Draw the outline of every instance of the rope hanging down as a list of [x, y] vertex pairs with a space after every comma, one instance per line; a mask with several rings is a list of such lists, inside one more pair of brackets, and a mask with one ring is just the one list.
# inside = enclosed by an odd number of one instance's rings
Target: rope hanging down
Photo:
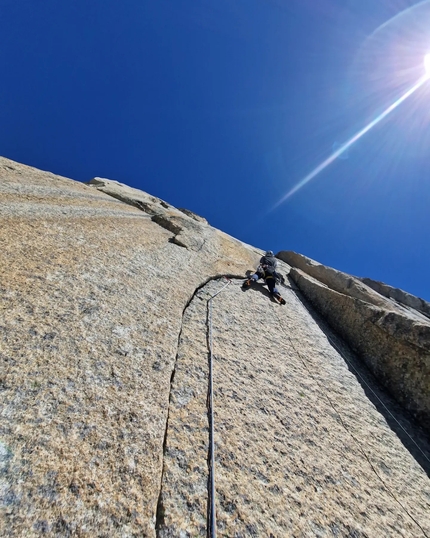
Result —
[[[210, 475], [209, 482], [209, 493], [207, 527], [207, 532], [208, 538], [216, 538], [217, 533], [216, 524], [215, 487], [215, 453], [214, 430], [213, 384], [213, 345], [212, 322], [212, 301], [233, 282], [227, 277], [223, 276], [227, 281], [225, 285], [207, 300], [207, 320], [208, 334], [207, 338], [208, 346], [209, 377], [207, 405], [208, 405], [209, 433], [210, 438], [209, 447], [209, 471]], [[428, 536], [423, 528], [420, 524], [400, 501], [390, 488], [385, 482], [377, 471], [358, 441], [349, 429], [343, 420], [338, 410], [331, 399], [325, 391], [323, 391], [318, 381], [314, 376], [302, 355], [296, 347], [277, 314], [278, 321], [291, 344], [292, 347], [306, 368], [312, 378], [324, 393], [330, 406], [339, 418], [341, 424], [357, 445], [360, 453], [364, 456], [373, 471], [381, 482], [388, 493], [407, 515], [420, 529], [424, 536]], [[380, 399], [375, 392], [365, 381], [356, 369], [354, 368], [356, 374], [359, 379], [372, 390], [373, 393], [384, 406], [393, 419], [401, 426], [404, 431], [428, 461], [428, 457], [410, 435], [397, 420], [384, 403]], [[329, 337], [329, 341], [346, 362], [351, 366], [350, 362], [345, 358], [333, 341]], [[291, 292], [295, 301], [299, 302], [297, 297], [293, 290], [287, 286], [282, 285]]]
[[212, 302], [232, 281], [226, 277], [223, 277], [228, 281], [220, 290], [210, 297], [207, 303], [208, 346], [209, 352], [209, 376], [208, 399], [209, 431], [210, 441], [210, 503], [208, 513], [208, 538], [216, 538], [216, 518], [215, 495], [215, 454], [214, 431], [213, 395], [213, 347], [212, 324]]

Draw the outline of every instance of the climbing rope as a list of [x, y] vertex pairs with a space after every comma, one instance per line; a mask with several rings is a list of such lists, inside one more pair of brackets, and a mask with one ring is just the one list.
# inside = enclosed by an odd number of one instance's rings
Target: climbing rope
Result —
[[209, 538], [216, 538], [216, 517], [215, 494], [215, 453], [214, 430], [214, 418], [213, 395], [213, 345], [212, 322], [212, 301], [231, 284], [231, 280], [226, 277], [223, 277], [228, 281], [225, 285], [213, 295], [209, 299], [207, 302], [207, 315], [208, 337], [209, 363], [209, 376], [208, 399], [209, 431], [210, 443], [210, 500], [208, 514], [208, 534]]
[[[207, 399], [209, 427], [209, 452], [208, 463], [210, 476], [209, 481], [209, 492], [207, 526], [208, 538], [217, 538], [216, 508], [215, 497], [216, 492], [215, 483], [215, 446], [214, 433], [215, 429], [214, 418], [213, 389], [214, 382], [213, 373], [214, 356], [213, 351], [212, 306], [213, 300], [233, 282], [226, 276], [224, 277], [227, 281], [222, 287], [207, 300], [207, 325], [208, 331], [207, 335], [208, 351], [209, 372], [208, 395]], [[318, 380], [314, 376], [305, 359], [294, 344], [277, 313], [275, 314], [293, 349], [316, 384], [337, 416], [341, 425], [357, 446], [359, 451], [368, 463], [370, 467], [387, 492], [406, 514], [420, 529], [424, 537], [430, 538], [425, 530], [391, 490], [379, 473], [355, 436], [349, 429], [327, 392], [323, 390]], [[352, 369], [361, 382], [369, 388], [391, 417], [401, 428], [426, 459], [430, 461], [425, 453], [379, 397], [373, 389], [353, 366], [344, 356], [334, 342], [328, 337], [330, 343]], [[300, 302], [293, 289], [283, 285], [283, 287], [288, 288], [297, 303]]]
[[[391, 490], [380, 475], [364, 450], [361, 446], [361, 444], [354, 434], [350, 431], [326, 390], [323, 390], [318, 380], [313, 374], [306, 361], [296, 347], [293, 342], [289, 334], [285, 328], [278, 314], [276, 314], [279, 322], [293, 349], [303, 364], [312, 379], [320, 389], [320, 392], [323, 393], [329, 404], [339, 419], [340, 423], [356, 444], [359, 451], [367, 461], [370, 467], [382, 484], [388, 493], [407, 515], [420, 529], [423, 534], [426, 538], [429, 538], [429, 536], [417, 520], [410, 514], [408, 510]], [[343, 358], [343, 354], [340, 353], [336, 346], [333, 346], [338, 352]], [[292, 289], [288, 288], [293, 294], [295, 300], [296, 296]], [[415, 444], [415, 442], [409, 434], [404, 430]], [[389, 414], [398, 422], [391, 413]], [[362, 378], [358, 375], [360, 379]]]

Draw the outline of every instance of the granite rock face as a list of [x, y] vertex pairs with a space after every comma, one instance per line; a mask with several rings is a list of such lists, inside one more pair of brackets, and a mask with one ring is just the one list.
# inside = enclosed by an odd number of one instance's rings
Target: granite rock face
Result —
[[[263, 287], [257, 285], [246, 293], [240, 290], [241, 281], [234, 281], [213, 300], [215, 415], [217, 526], [220, 536], [259, 536], [263, 537], [306, 536], [426, 536], [430, 532], [428, 479], [367, 396], [362, 384], [373, 384], [368, 374], [328, 329], [321, 331], [321, 320], [314, 319], [290, 287], [282, 289], [287, 305], [283, 308], [271, 302]], [[161, 538], [173, 536], [206, 536], [208, 428], [206, 400], [208, 379], [206, 328], [207, 300], [224, 286], [224, 282], [215, 280], [200, 289], [185, 310], [172, 389], [165, 450], [165, 460], [159, 508], [159, 534]], [[395, 499], [399, 499], [404, 509], [398, 509]]]
[[[204, 219], [121, 183], [97, 178], [87, 185], [0, 158], [0, 407], [0, 536], [187, 537], [207, 536], [208, 478], [208, 299], [229, 282], [213, 302], [214, 394], [217, 532], [224, 537], [394, 536], [429, 537], [430, 491], [428, 441], [384, 392], [350, 349], [289, 285], [281, 290], [288, 303], [284, 308], [273, 302], [260, 284], [244, 293], [239, 286], [246, 271], [255, 267], [262, 252], [211, 227]], [[281, 272], [287, 274], [291, 267], [281, 261]]]
[[[0, 535], [23, 536], [44, 534], [103, 536], [153, 535], [163, 459], [163, 445], [170, 390], [170, 379], [174, 368], [183, 310], [197, 287], [216, 274], [242, 274], [258, 259], [259, 253], [219, 232], [152, 198], [150, 214], [91, 187], [2, 159], [0, 163], [1, 239], [0, 289], [1, 293], [0, 343], [2, 416], [0, 438], [4, 452], [5, 472], [1, 477], [1, 493], [6, 516], [1, 519]], [[173, 238], [194, 229], [190, 248], [176, 245]], [[164, 219], [163, 226], [151, 219], [155, 214]], [[166, 226], [171, 218], [174, 231]]]
[[430, 305], [424, 301], [401, 291], [371, 280], [356, 278], [318, 263], [297, 253], [284, 251], [278, 254], [279, 258], [292, 265], [290, 276], [305, 296], [335, 329], [365, 361], [378, 378], [399, 402], [412, 412], [420, 423], [430, 432], [430, 320], [428, 316]]

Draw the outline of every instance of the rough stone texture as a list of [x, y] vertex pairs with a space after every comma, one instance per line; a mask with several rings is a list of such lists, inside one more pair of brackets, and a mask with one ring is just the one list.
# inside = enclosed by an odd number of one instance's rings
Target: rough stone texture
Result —
[[128, 204], [138, 208], [151, 215], [153, 221], [174, 234], [171, 241], [177, 245], [196, 251], [200, 251], [206, 238], [208, 228], [206, 219], [197, 215], [191, 211], [186, 209], [177, 209], [162, 200], [130, 187], [119, 182], [100, 178], [93, 178], [88, 184], [107, 194]]
[[158, 198], [152, 196], [142, 191], [133, 188], [114, 180], [96, 177], [89, 181], [88, 185], [95, 187], [100, 191], [105, 193], [125, 203], [141, 209], [149, 214], [154, 215], [162, 212], [163, 208], [172, 210], [176, 210], [174, 207]]
[[430, 321], [422, 312], [426, 302], [417, 299], [417, 304], [422, 309], [412, 310], [412, 301], [405, 292], [390, 293], [387, 289], [383, 297], [362, 280], [325, 266], [294, 252], [281, 252], [277, 256], [293, 266], [290, 275], [299, 288], [317, 309], [360, 355], [379, 379], [399, 402], [412, 412], [419, 422], [430, 432]]
[[[0, 534], [6, 536], [70, 535], [85, 536], [153, 536], [163, 456], [163, 444], [172, 370], [174, 366], [183, 309], [198, 286], [213, 275], [224, 273], [243, 274], [258, 258], [259, 253], [206, 226], [199, 254], [170, 242], [172, 233], [151, 220], [151, 216], [132, 206], [124, 204], [89, 186], [1, 159], [0, 164], [0, 241], [2, 261], [0, 268], [1, 311], [0, 316], [0, 394], [2, 409], [0, 429], [3, 468], [0, 490], [3, 506]], [[194, 220], [178, 212], [182, 219], [198, 225]]]
[[[207, 535], [208, 469], [208, 418], [207, 413], [208, 347], [207, 299], [223, 285], [222, 274], [238, 277], [254, 267], [262, 253], [154, 197], [105, 179], [85, 185], [0, 158], [0, 296], [0, 536], [194, 537]], [[242, 293], [239, 280], [234, 280], [213, 302], [215, 383], [216, 498], [218, 535], [229, 537], [392, 536], [413, 537], [430, 536], [429, 448], [425, 437], [380, 389], [347, 347], [291, 288], [283, 288], [287, 306], [275, 304], [261, 286]], [[284, 275], [291, 268], [281, 263]]]
[[[390, 297], [388, 292], [382, 295], [364, 282], [364, 280], [323, 265], [303, 255], [290, 251], [282, 251], [276, 255], [282, 260], [294, 267], [299, 269], [316, 279], [330, 288], [338, 292], [382, 308], [388, 311], [393, 311], [404, 317], [409, 317], [428, 324], [428, 319], [418, 310], [407, 308], [401, 302], [397, 302], [394, 297]], [[420, 305], [422, 300], [416, 298]], [[402, 292], [405, 297], [409, 294]]]
[[[244, 293], [240, 290], [240, 281], [234, 281], [213, 302], [213, 320], [215, 367], [216, 490], [218, 529], [220, 536], [260, 536], [264, 537], [303, 536], [424, 536], [430, 534], [430, 492], [428, 478], [371, 402], [351, 369], [359, 373], [359, 379], [385, 400], [369, 375], [346, 349], [341, 356], [291, 289], [282, 289], [287, 304], [285, 308], [271, 302], [263, 288], [259, 286]], [[206, 398], [208, 389], [207, 300], [224, 285], [224, 281], [212, 281], [197, 293], [185, 311], [171, 396], [160, 509], [159, 536], [206, 536], [208, 427]], [[337, 339], [324, 327], [332, 342]]]
[[178, 210], [184, 213], [188, 216], [199, 222], [206, 224], [208, 224], [208, 222], [205, 218], [200, 216], [193, 212], [187, 209], [183, 208], [178, 208]]

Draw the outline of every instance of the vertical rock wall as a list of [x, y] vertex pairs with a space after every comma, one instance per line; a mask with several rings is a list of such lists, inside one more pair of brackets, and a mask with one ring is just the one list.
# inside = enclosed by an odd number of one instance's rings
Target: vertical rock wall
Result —
[[[291, 287], [281, 289], [287, 302], [284, 308], [272, 302], [265, 289], [258, 285], [245, 293], [240, 290], [241, 281], [233, 281], [213, 302], [213, 330], [215, 399], [214, 404], [216, 456], [215, 470], [217, 527], [221, 537], [339, 536], [429, 536], [430, 491], [428, 478], [365, 393], [372, 390], [374, 399], [381, 398], [395, 414], [399, 411], [389, 402], [350, 351], [339, 340], [335, 349], [332, 344], [337, 339], [322, 322], [312, 317]], [[199, 290], [185, 311], [172, 389], [166, 441], [158, 527], [159, 538], [205, 536], [208, 504], [208, 432], [207, 397], [208, 385], [207, 300], [225, 284], [220, 280], [211, 282]]]
[[[2, 260], [0, 266], [1, 311], [0, 316], [0, 398], [2, 413], [0, 428], [1, 477], [0, 498], [3, 512], [0, 521], [0, 535], [5, 536], [73, 535], [102, 536], [153, 536], [161, 476], [164, 437], [172, 372], [174, 367], [183, 310], [197, 286], [218, 272], [242, 273], [258, 258], [256, 253], [206, 225], [196, 236], [200, 246], [183, 247], [172, 241], [176, 234], [152, 220], [152, 215], [100, 192], [94, 188], [2, 159], [0, 163], [0, 249]], [[172, 216], [194, 228], [194, 220], [179, 211]], [[158, 200], [152, 199], [160, 217], [168, 210]], [[170, 213], [163, 218], [169, 223]]]
[[[207, 412], [208, 345], [207, 299], [222, 286], [219, 275], [231, 275], [232, 283], [213, 302], [217, 528], [220, 536], [429, 536], [430, 489], [424, 468], [429, 460], [427, 444], [379, 389], [345, 345], [305, 307], [294, 290], [284, 287], [285, 308], [273, 302], [261, 286], [242, 293], [238, 277], [257, 264], [261, 252], [217, 231], [196, 215], [114, 181], [99, 179], [88, 186], [0, 158], [0, 411], [0, 535], [5, 536], [193, 537], [207, 535], [208, 477], [208, 416]], [[284, 275], [291, 268], [283, 263]]]

